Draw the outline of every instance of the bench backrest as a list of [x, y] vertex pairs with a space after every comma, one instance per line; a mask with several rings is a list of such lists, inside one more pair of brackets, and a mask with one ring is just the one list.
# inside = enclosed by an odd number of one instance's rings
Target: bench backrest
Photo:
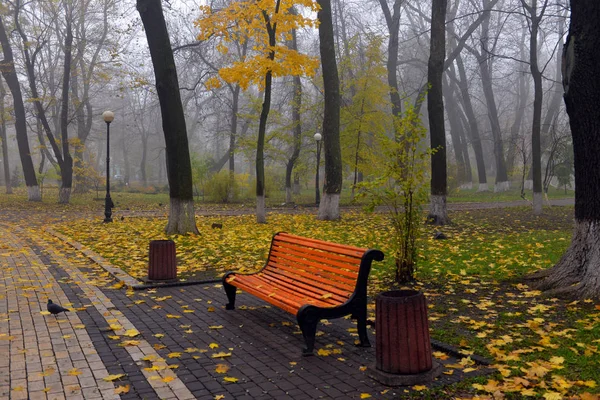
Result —
[[268, 261], [262, 273], [271, 275], [276, 279], [283, 279], [293, 281], [295, 285], [308, 290], [312, 290], [319, 295], [329, 297], [335, 302], [345, 302], [358, 287], [363, 285], [366, 292], [366, 281], [369, 271], [360, 271], [363, 258], [368, 249], [334, 243], [302, 237], [286, 233], [278, 233], [274, 237], [272, 242]]

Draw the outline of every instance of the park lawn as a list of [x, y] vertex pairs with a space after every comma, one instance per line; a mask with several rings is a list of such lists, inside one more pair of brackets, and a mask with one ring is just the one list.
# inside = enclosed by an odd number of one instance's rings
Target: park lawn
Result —
[[[428, 299], [432, 337], [461, 348], [466, 354], [472, 352], [492, 359], [497, 372], [488, 377], [473, 378], [451, 387], [418, 394], [425, 398], [486, 396], [498, 398], [499, 394], [512, 398], [534, 397], [550, 399], [572, 398], [598, 398], [600, 379], [600, 304], [592, 301], [568, 301], [543, 297], [520, 280], [524, 274], [554, 265], [570, 242], [573, 207], [554, 207], [535, 218], [527, 208], [482, 210], [450, 213], [455, 225], [441, 228], [428, 227], [423, 231], [415, 287], [425, 292]], [[169, 238], [176, 242], [180, 277], [184, 279], [199, 277], [219, 277], [226, 270], [252, 271], [261, 267], [266, 257], [270, 240], [275, 232], [282, 231], [359, 246], [379, 248], [386, 254], [386, 261], [375, 264], [370, 283], [370, 295], [393, 288], [393, 261], [390, 256], [389, 227], [385, 215], [350, 212], [337, 222], [317, 221], [313, 215], [301, 214], [293, 215], [269, 214], [267, 224], [256, 224], [253, 215], [200, 217], [196, 220], [201, 235], [175, 235], [167, 237], [162, 232], [166, 222], [164, 218], [126, 218], [107, 225], [87, 219], [56, 225], [56, 229], [89, 247], [134, 276], [141, 278], [147, 273], [148, 241]], [[454, 368], [466, 371], [476, 367], [467, 356]], [[445, 240], [433, 240], [433, 233], [439, 228], [449, 237]], [[212, 229], [212, 223], [222, 223], [222, 229]], [[374, 318], [374, 305], [370, 304], [370, 318]]]
[[[38, 209], [62, 211], [103, 212], [105, 189], [101, 187], [98, 193], [94, 190], [86, 193], [72, 193], [70, 205], [58, 204], [58, 187], [54, 185], [45, 185], [42, 189], [42, 202], [28, 202], [25, 187], [13, 188], [14, 194], [6, 196], [4, 187], [0, 185], [0, 209]], [[116, 210], [168, 211], [169, 195], [163, 188], [159, 189], [153, 186], [145, 187], [135, 186], [128, 188], [119, 188], [113, 187], [111, 194], [112, 199], [116, 206]], [[489, 203], [515, 201], [522, 201], [520, 190], [513, 182], [513, 186], [509, 191], [496, 193], [492, 191], [478, 192], [477, 188], [467, 189], [451, 189], [446, 200], [450, 203]], [[230, 204], [217, 203], [211, 202], [209, 197], [194, 197], [197, 207], [205, 209], [243, 209], [254, 210], [255, 196], [249, 191], [243, 193], [242, 197]], [[314, 207], [315, 199], [314, 187], [304, 187], [298, 196], [294, 196], [295, 204], [305, 207]], [[273, 190], [266, 199], [267, 207], [273, 208], [290, 207], [285, 202], [285, 190]], [[342, 191], [340, 201], [341, 206], [361, 206], [365, 199], [352, 199], [350, 185], [346, 185]], [[574, 191], [550, 187], [548, 194], [548, 199], [574, 198]], [[531, 200], [531, 191], [526, 191], [526, 199]]]

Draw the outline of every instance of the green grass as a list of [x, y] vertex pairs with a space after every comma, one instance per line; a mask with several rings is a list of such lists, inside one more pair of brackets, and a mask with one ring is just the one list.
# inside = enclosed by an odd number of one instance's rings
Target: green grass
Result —
[[[111, 196], [116, 205], [116, 209], [160, 209], [169, 203], [168, 193], [161, 192], [155, 193], [134, 192], [113, 188], [111, 192]], [[97, 196], [95, 190], [84, 194], [73, 193], [71, 197], [71, 205], [57, 205], [58, 191], [58, 186], [44, 186], [43, 191], [43, 203], [56, 209], [65, 209], [94, 210], [102, 208], [106, 190], [101, 189]], [[508, 192], [496, 193], [492, 191], [482, 192], [477, 192], [476, 188], [467, 190], [455, 189], [450, 191], [447, 199], [449, 203], [464, 203], [473, 202], [490, 203], [522, 200], [516, 184]], [[24, 208], [30, 207], [35, 208], [37, 203], [27, 204], [27, 195], [24, 187], [15, 188], [13, 195], [4, 195], [5, 188], [0, 185], [0, 206], [9, 207], [14, 206]], [[208, 199], [196, 198], [196, 202], [199, 207], [218, 208], [254, 208], [255, 199], [251, 191], [246, 191], [243, 198], [239, 198], [232, 204], [223, 204], [211, 203]], [[311, 207], [315, 205], [315, 187], [302, 187], [300, 194], [294, 197], [294, 203], [303, 206]], [[285, 192], [281, 190], [271, 190], [266, 200], [267, 207], [279, 208], [285, 204]], [[365, 204], [364, 200], [352, 200], [350, 185], [345, 185], [342, 190], [340, 200], [341, 206], [360, 206]], [[548, 194], [548, 199], [574, 198], [574, 191], [568, 190], [566, 194], [564, 190], [551, 187]], [[532, 196], [531, 191], [526, 191], [526, 198], [530, 200]], [[493, 188], [493, 183], [489, 186]]]
[[[458, 203], [467, 202], [481, 202], [485, 203], [492, 202], [496, 202], [517, 201], [522, 200], [520, 192], [520, 188], [516, 185], [512, 185], [508, 191], [496, 193], [493, 192], [493, 184], [488, 184], [491, 190], [486, 192], [478, 192], [475, 184], [472, 189], [456, 189], [451, 191], [448, 196], [448, 202]], [[574, 190], [567, 190], [565, 194], [564, 188], [559, 189], [552, 187], [550, 187], [547, 195], [549, 199], [553, 199], [574, 198]], [[532, 191], [528, 189], [525, 193], [525, 198], [530, 201], [532, 200]]]

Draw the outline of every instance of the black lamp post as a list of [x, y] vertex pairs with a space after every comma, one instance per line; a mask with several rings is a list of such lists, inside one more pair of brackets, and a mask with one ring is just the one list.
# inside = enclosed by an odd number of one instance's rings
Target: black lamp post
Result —
[[320, 194], [319, 179], [320, 159], [321, 147], [322, 141], [321, 143], [322, 136], [319, 132], [315, 132], [314, 138], [317, 144], [317, 152], [316, 175], [315, 183], [316, 199], [316, 206], [318, 207], [320, 204]]
[[105, 111], [102, 115], [105, 122], [107, 126], [107, 144], [106, 167], [106, 186], [105, 209], [105, 216], [104, 223], [112, 222], [112, 209], [114, 206], [110, 194], [110, 156], [109, 152], [110, 148], [110, 124], [114, 119], [114, 113], [111, 111]]

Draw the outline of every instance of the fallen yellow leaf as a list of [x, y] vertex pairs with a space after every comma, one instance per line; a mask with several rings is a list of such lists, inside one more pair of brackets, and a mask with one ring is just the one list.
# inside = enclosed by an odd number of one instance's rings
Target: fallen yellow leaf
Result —
[[136, 329], [128, 329], [124, 334], [124, 336], [133, 337], [137, 336], [141, 333]]
[[104, 381], [111, 382], [121, 378], [125, 376], [125, 374], [111, 374], [113, 375], [109, 375], [103, 378]]
[[224, 364], [217, 364], [215, 371], [215, 372], [219, 373], [223, 373], [223, 374], [228, 372], [229, 368], [230, 367]]
[[129, 392], [130, 390], [130, 385], [125, 385], [123, 386], [118, 386], [114, 389], [114, 393], [117, 394], [125, 394]]

